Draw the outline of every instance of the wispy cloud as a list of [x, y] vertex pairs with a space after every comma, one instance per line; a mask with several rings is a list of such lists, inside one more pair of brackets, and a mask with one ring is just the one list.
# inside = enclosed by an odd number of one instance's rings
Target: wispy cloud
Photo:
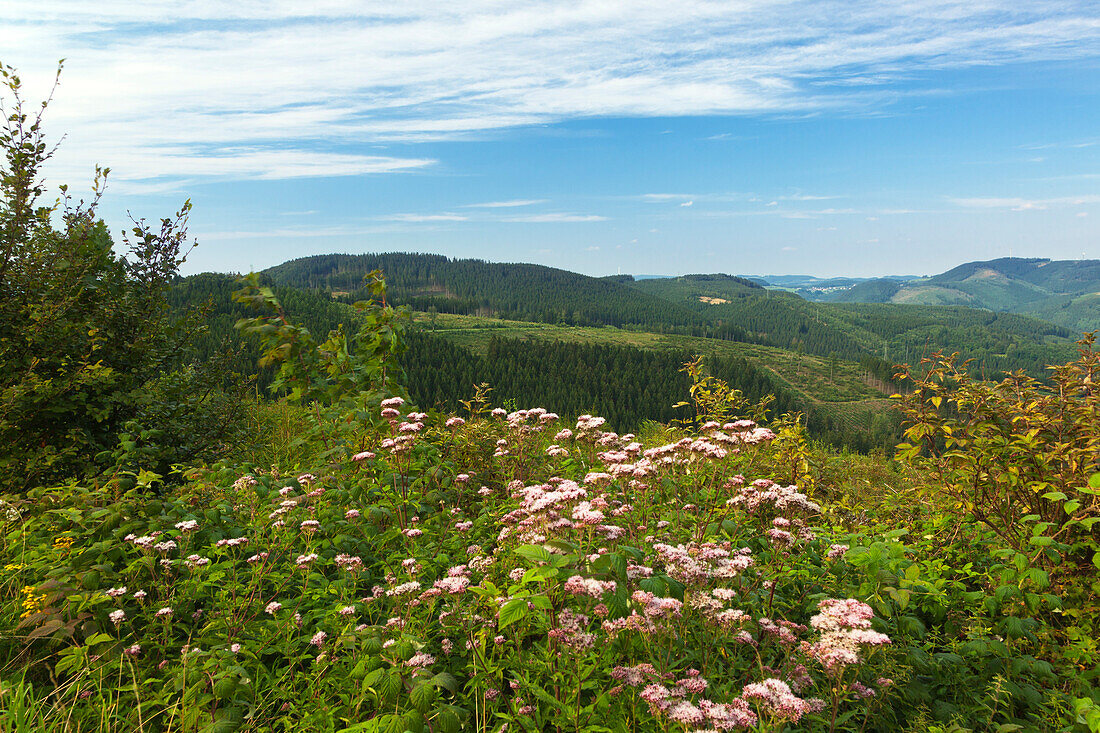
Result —
[[110, 164], [122, 180], [285, 178], [406, 172], [430, 166], [429, 159], [361, 155], [362, 144], [458, 139], [513, 127], [603, 116], [749, 115], [876, 108], [898, 97], [915, 73], [1011, 62], [1092, 58], [1100, 38], [1100, 18], [1093, 3], [1072, 0], [1026, 3], [1010, 0], [910, 0], [898, 3], [852, 3], [839, 0], [698, 0], [642, 4], [581, 0], [569, 4], [475, 0], [443, 4], [429, 0], [364, 4], [337, 0], [222, 3], [42, 0], [0, 3], [0, 45], [7, 61], [21, 66], [31, 99], [43, 90], [57, 57], [70, 59], [50, 124], [71, 134], [56, 167], [86, 172], [95, 161]]
[[547, 199], [517, 199], [515, 200], [500, 201], [469, 204], [465, 206], [468, 208], [506, 208], [521, 207], [545, 203]]
[[960, 207], [974, 209], [1008, 209], [1016, 211], [1042, 210], [1054, 207], [1076, 206], [1100, 203], [1100, 195], [1092, 194], [1047, 198], [994, 197], [952, 198], [951, 202]]
[[545, 214], [537, 214], [506, 217], [501, 221], [521, 223], [567, 223], [590, 222], [606, 221], [609, 217], [598, 215], [566, 213], [547, 213]]
[[467, 221], [468, 217], [460, 214], [448, 213], [429, 214], [411, 213], [397, 213], [377, 217], [379, 220], [416, 223], [421, 222], [456, 222]]

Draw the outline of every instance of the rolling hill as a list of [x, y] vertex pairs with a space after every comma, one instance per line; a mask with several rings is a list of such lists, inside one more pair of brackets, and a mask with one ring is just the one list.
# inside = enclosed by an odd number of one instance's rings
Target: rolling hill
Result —
[[820, 300], [831, 302], [862, 303], [886, 303], [920, 305], [959, 305], [1036, 316], [1075, 332], [1100, 329], [1100, 260], [1069, 260], [1055, 261], [1043, 258], [1001, 258], [993, 260], [966, 263], [935, 276], [902, 282], [891, 279], [876, 279], [856, 284], [848, 289], [821, 296]]

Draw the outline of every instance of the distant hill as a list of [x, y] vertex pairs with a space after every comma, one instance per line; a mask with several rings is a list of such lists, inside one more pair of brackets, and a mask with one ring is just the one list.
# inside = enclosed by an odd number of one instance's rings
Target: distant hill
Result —
[[1033, 315], [1076, 332], [1100, 329], [1100, 260], [1072, 260], [1054, 261], [1044, 258], [1001, 258], [963, 264], [936, 276], [899, 283], [882, 279], [866, 281], [821, 297], [823, 301], [857, 303], [886, 303], [924, 305], [961, 305], [998, 311]]
[[374, 269], [383, 269], [392, 301], [418, 310], [481, 315], [517, 320], [587, 326], [602, 325], [703, 334], [707, 321], [687, 308], [674, 306], [658, 298], [641, 294], [618, 279], [596, 278], [550, 267], [520, 263], [494, 263], [470, 259], [454, 259], [432, 254], [387, 253], [354, 255], [340, 254], [314, 256], [293, 260], [264, 271], [276, 285], [329, 291], [336, 298], [352, 301], [368, 297], [362, 289], [363, 276]]
[[771, 290], [745, 284], [745, 279], [723, 275], [691, 276], [633, 283], [633, 287], [693, 309], [710, 320], [717, 335], [725, 328], [735, 328], [747, 333], [747, 340], [804, 353], [858, 360], [862, 355], [875, 355], [888, 361], [912, 363], [940, 349], [973, 358], [990, 373], [1023, 368], [1038, 376], [1055, 355], [1072, 359], [1071, 332], [1035, 318], [960, 307], [938, 308], [891, 304], [867, 305], [810, 302], [791, 292]]
[[1047, 365], [1073, 357], [1071, 332], [1032, 318], [961, 308], [945, 310], [888, 303], [875, 307], [869, 305], [813, 302], [785, 290], [768, 289], [751, 279], [722, 273], [639, 280], [627, 275], [597, 278], [539, 265], [454, 259], [432, 254], [393, 253], [353, 255], [338, 254], [298, 258], [263, 272], [276, 286], [314, 292], [333, 302], [348, 303], [367, 297], [361, 279], [374, 268], [385, 271], [391, 301], [420, 311], [573, 326], [612, 326], [634, 331], [686, 335], [778, 347], [792, 352], [857, 361], [869, 356], [888, 362], [914, 361], [939, 349], [958, 351], [990, 373], [1022, 368], [1039, 377]]

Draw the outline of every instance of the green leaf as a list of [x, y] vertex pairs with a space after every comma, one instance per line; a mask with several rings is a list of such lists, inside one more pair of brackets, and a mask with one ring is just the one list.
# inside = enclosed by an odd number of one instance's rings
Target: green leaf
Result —
[[452, 693], [456, 692], [458, 688], [458, 683], [454, 676], [446, 672], [439, 672], [429, 682]]
[[461, 722], [457, 715], [448, 709], [442, 709], [431, 719], [432, 725], [432, 729], [441, 733], [458, 733], [460, 728]]
[[517, 547], [514, 552], [521, 557], [532, 562], [545, 563], [550, 563], [552, 559], [551, 553], [541, 546], [529, 545]]
[[509, 601], [500, 609], [498, 616], [498, 629], [502, 630], [514, 623], [527, 617], [529, 611], [527, 598], [517, 598]]

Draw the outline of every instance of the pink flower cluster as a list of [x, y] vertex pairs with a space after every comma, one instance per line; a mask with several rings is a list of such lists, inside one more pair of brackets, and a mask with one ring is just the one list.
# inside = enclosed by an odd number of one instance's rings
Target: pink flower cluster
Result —
[[866, 604], [854, 599], [825, 599], [819, 603], [819, 613], [811, 618], [810, 625], [821, 634], [815, 643], [804, 643], [803, 649], [806, 654], [821, 663], [829, 673], [840, 673], [846, 666], [858, 663], [861, 646], [877, 646], [891, 643], [887, 635], [872, 630], [873, 609]]
[[776, 720], [798, 722], [802, 716], [810, 712], [817, 712], [825, 708], [824, 701], [816, 699], [806, 700], [795, 695], [788, 684], [778, 679], [770, 678], [762, 682], [746, 685], [742, 691], [741, 699], [755, 701]]
[[799, 511], [809, 514], [818, 514], [821, 510], [821, 506], [811, 501], [794, 486], [782, 486], [768, 479], [758, 479], [750, 484], [741, 486], [731, 481], [727, 486], [731, 488], [739, 488], [738, 492], [725, 503], [730, 506], [740, 507], [751, 513], [755, 513], [763, 508], [782, 513], [792, 511]]
[[699, 586], [713, 579], [730, 579], [740, 575], [755, 562], [748, 549], [733, 550], [729, 542], [718, 543], [710, 542], [697, 543], [691, 541], [685, 545], [671, 545], [663, 543], [654, 543], [653, 548], [664, 565], [667, 573], [672, 577], [689, 586]]
[[574, 575], [567, 579], [564, 585], [564, 589], [568, 594], [588, 596], [594, 598], [599, 598], [605, 593], [615, 592], [617, 585], [616, 581], [602, 581], [592, 578], [584, 578], [579, 575]]

